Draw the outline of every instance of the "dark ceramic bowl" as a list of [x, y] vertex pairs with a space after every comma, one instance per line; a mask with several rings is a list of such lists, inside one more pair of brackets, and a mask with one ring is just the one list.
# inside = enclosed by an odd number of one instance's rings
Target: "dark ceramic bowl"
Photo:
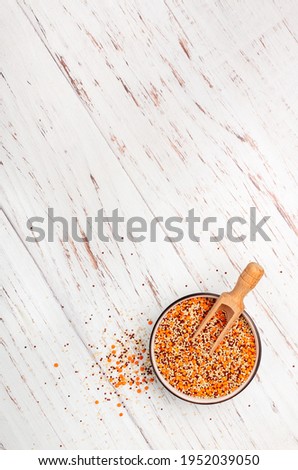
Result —
[[245, 389], [256, 375], [261, 359], [261, 342], [259, 334], [253, 321], [248, 314], [244, 310], [243, 315], [247, 321], [251, 329], [255, 339], [256, 349], [256, 360], [253, 368], [247, 380], [238, 388], [230, 394], [216, 398], [210, 398], [204, 399], [197, 397], [192, 397], [179, 391], [167, 382], [159, 370], [156, 363], [154, 349], [155, 335], [161, 321], [171, 308], [185, 299], [196, 297], [201, 297], [218, 298], [220, 295], [209, 293], [198, 293], [185, 296], [177, 300], [167, 307], [161, 314], [155, 324], [151, 334], [149, 348], [151, 361], [155, 374], [164, 387], [173, 394], [179, 398], [192, 403], [199, 404], [208, 404], [206, 405], [221, 403], [234, 397]]

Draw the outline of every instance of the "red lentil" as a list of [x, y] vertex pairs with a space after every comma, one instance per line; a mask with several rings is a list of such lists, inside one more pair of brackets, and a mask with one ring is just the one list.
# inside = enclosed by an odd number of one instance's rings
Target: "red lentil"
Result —
[[154, 350], [157, 365], [160, 372], [166, 380], [170, 384], [179, 391], [190, 396], [204, 398], [214, 398], [227, 395], [236, 389], [247, 380], [253, 368], [256, 358], [256, 348], [254, 336], [245, 318], [241, 315], [213, 355], [209, 353], [210, 348], [224, 327], [226, 320], [224, 312], [219, 311], [207, 325], [201, 335], [192, 341], [193, 334], [216, 300], [210, 297], [193, 297], [182, 301], [172, 307], [167, 313], [160, 323], [155, 338]]
[[[148, 352], [142, 339], [138, 338], [133, 331], [125, 330], [121, 338], [121, 339], [114, 338], [115, 343], [110, 346], [110, 349], [106, 356], [106, 369], [104, 376], [108, 378], [109, 382], [117, 389], [125, 387], [139, 394], [144, 390], [147, 383], [154, 380], [152, 376], [153, 374], [151, 363]], [[116, 390], [117, 398], [121, 398], [120, 391]], [[121, 404], [116, 405], [121, 407]]]

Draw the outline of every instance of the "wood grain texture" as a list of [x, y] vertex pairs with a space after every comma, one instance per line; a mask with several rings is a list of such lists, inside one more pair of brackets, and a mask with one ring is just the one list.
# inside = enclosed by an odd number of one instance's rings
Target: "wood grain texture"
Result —
[[[2, 245], [1, 368], [1, 444], [3, 448], [184, 449], [216, 448], [277, 449], [297, 449], [297, 317], [293, 301], [297, 293], [297, 234], [298, 66], [298, 7], [296, 1], [199, 1], [165, 0], [141, 1], [3, 0], [1, 6], [1, 169], [3, 190], [1, 223]], [[257, 377], [243, 393], [222, 405], [198, 407], [179, 401], [154, 383], [150, 402], [144, 395], [127, 401], [125, 414], [120, 420], [113, 402], [94, 407], [99, 381], [90, 374], [96, 363], [90, 344], [98, 346], [100, 354], [113, 336], [128, 327], [138, 330], [146, 342], [151, 330], [145, 318], [155, 320], [166, 306], [180, 296], [197, 291], [221, 292], [232, 286], [243, 267], [253, 259], [265, 267], [266, 276], [246, 301], [246, 309], [254, 318], [262, 336], [263, 356]], [[271, 216], [266, 228], [271, 241], [258, 240], [234, 243], [225, 238], [220, 242], [211, 244], [207, 233], [203, 233], [199, 244], [185, 238], [177, 244], [165, 243], [161, 226], [157, 242], [99, 241], [95, 235], [89, 243], [64, 242], [60, 226], [56, 225], [54, 242], [27, 243], [27, 219], [35, 215], [45, 217], [49, 207], [66, 219], [76, 215], [82, 231], [86, 233], [86, 216], [94, 217], [102, 207], [109, 216], [115, 207], [125, 219], [139, 214], [149, 221], [155, 216], [185, 216], [192, 207], [200, 217], [217, 216], [221, 224], [234, 215], [248, 218], [252, 205], [262, 215]]]

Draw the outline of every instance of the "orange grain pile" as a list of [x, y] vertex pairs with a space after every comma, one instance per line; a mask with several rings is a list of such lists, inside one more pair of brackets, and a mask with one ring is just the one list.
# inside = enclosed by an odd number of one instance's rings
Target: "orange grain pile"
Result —
[[134, 332], [126, 330], [123, 335], [122, 339], [116, 339], [112, 345], [109, 352], [106, 356], [106, 375], [109, 381], [118, 391], [123, 387], [125, 387], [137, 393], [148, 393], [149, 385], [154, 381], [151, 363], [147, 349], [142, 340], [136, 337]]
[[208, 324], [201, 335], [192, 341], [192, 336], [202, 320], [215, 302], [215, 299], [206, 297], [195, 297], [182, 301], [171, 308], [161, 322], [156, 333], [154, 349], [158, 369], [166, 380], [170, 384], [180, 392], [190, 396], [204, 398], [215, 398], [230, 394], [248, 379], [255, 363], [256, 357], [256, 348], [254, 336], [245, 318], [241, 315], [238, 320], [226, 336], [221, 344], [213, 355], [209, 354], [210, 348], [222, 330], [226, 322], [224, 312], [218, 312]]

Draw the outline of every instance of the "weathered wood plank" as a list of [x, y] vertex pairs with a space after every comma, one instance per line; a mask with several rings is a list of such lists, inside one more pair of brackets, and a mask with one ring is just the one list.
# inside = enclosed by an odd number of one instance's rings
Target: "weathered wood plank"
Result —
[[[285, 448], [297, 448], [296, 410], [297, 316], [292, 307], [296, 292], [297, 258], [297, 134], [298, 111], [297, 68], [298, 9], [295, 1], [273, 2], [187, 2], [172, 0], [147, 2], [69, 1], [4, 1], [0, 32], [1, 54], [1, 155], [4, 189], [2, 226], [3, 236], [3, 283], [5, 290], [2, 310], [1, 399], [2, 420], [0, 440], [4, 448]], [[231, 286], [240, 269], [253, 258], [265, 266], [267, 277], [247, 300], [247, 309], [258, 323], [262, 336], [264, 353], [257, 379], [238, 398], [218, 406], [200, 408], [178, 401], [154, 384], [150, 396], [132, 397], [128, 391], [125, 416], [119, 419], [115, 399], [95, 406], [100, 381], [91, 372], [96, 363], [91, 345], [98, 347], [97, 354], [104, 354], [104, 346], [127, 328], [133, 328], [146, 342], [151, 331], [146, 318], [155, 320], [163, 308], [179, 296], [196, 291], [220, 292]], [[176, 245], [164, 242], [164, 226], [158, 226], [158, 242], [130, 243], [122, 226], [123, 241], [102, 242], [94, 235], [91, 242], [63, 241], [61, 227], [56, 223], [54, 242], [27, 243], [26, 220], [33, 215], [45, 217], [50, 206], [57, 216], [77, 216], [82, 232], [87, 233], [86, 216], [94, 217], [102, 207], [109, 216], [115, 207], [126, 219], [137, 214], [149, 221], [155, 216], [185, 216], [192, 207], [199, 217], [216, 216], [222, 225], [233, 215], [249, 219], [249, 207], [257, 207], [258, 218], [270, 214], [267, 231], [272, 241], [257, 240], [234, 243], [227, 239], [210, 244], [210, 234], [202, 233], [199, 245], [186, 237]]]

